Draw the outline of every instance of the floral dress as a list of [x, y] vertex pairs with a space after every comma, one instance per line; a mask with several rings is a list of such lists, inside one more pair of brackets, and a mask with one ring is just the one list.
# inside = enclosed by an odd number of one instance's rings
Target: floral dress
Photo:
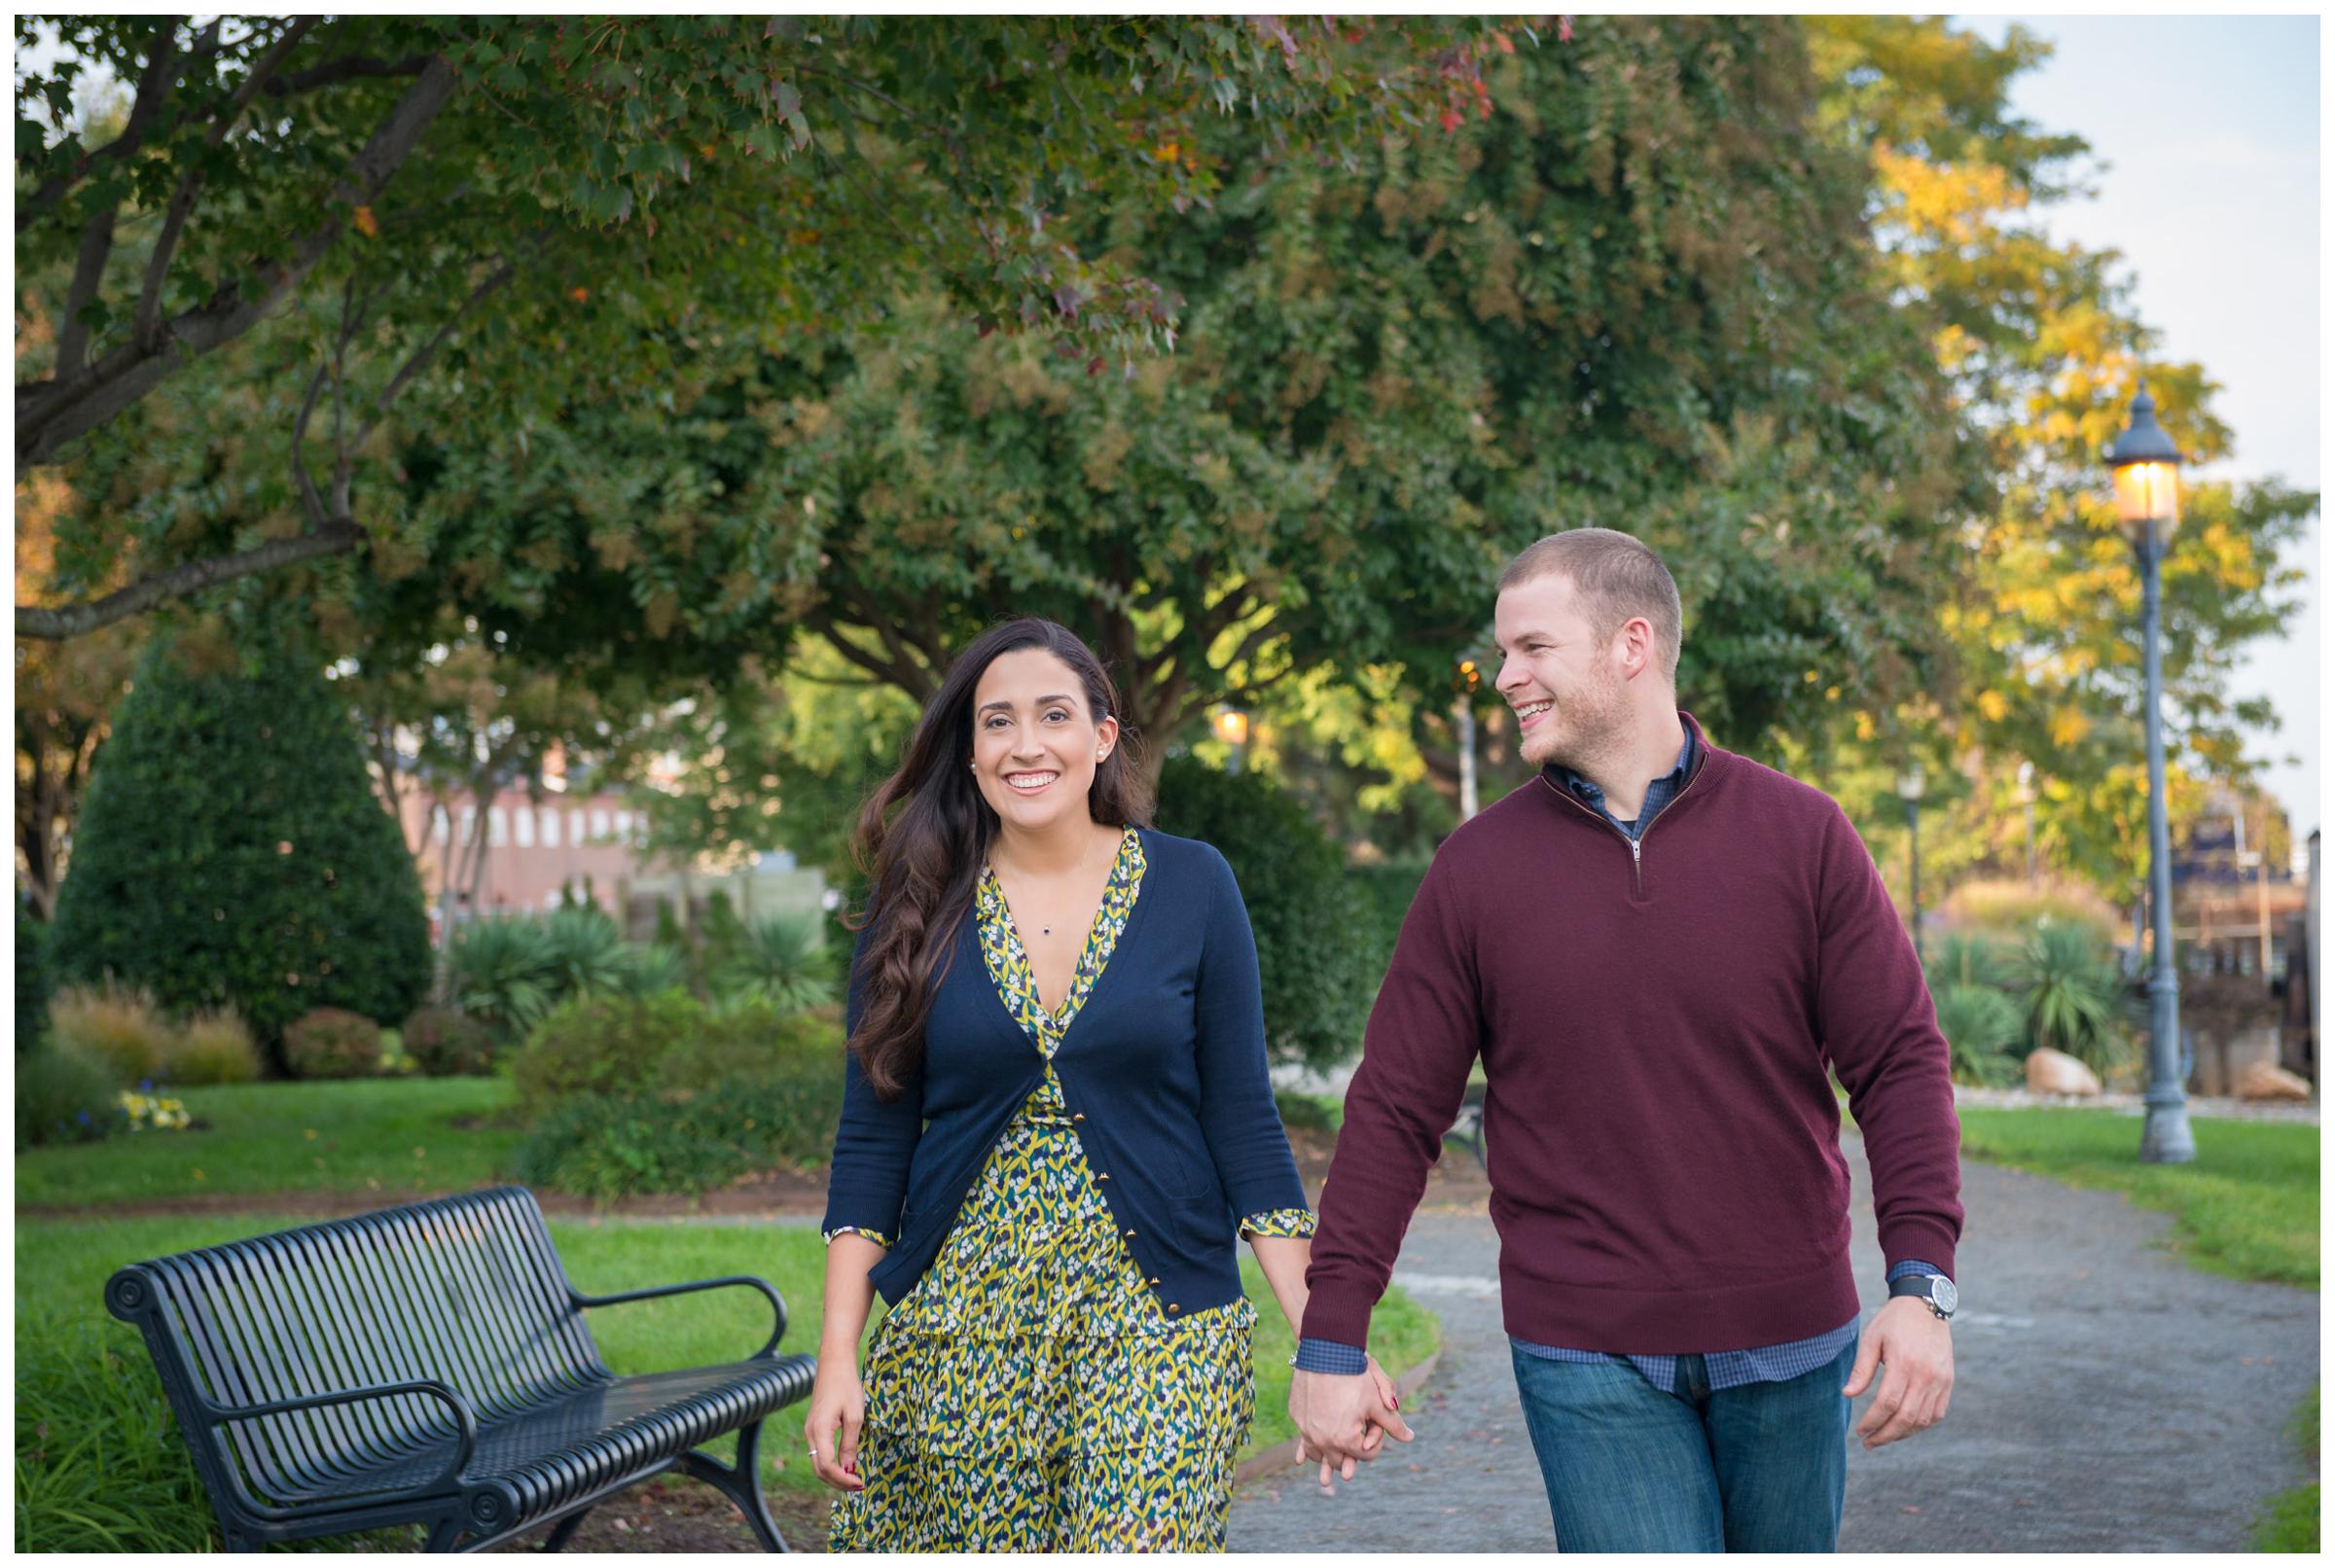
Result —
[[[1145, 862], [1137, 834], [1128, 829], [1062, 1006], [1048, 1014], [995, 876], [985, 872], [976, 899], [979, 940], [992, 983], [1048, 1064], [1042, 1080], [999, 1138], [933, 1265], [882, 1321], [869, 1354], [858, 1470], [866, 1488], [836, 1499], [830, 1550], [1223, 1550], [1235, 1462], [1254, 1413], [1250, 1341], [1256, 1311], [1245, 1298], [1169, 1322], [1105, 1206], [1064, 1105], [1051, 1057], [1110, 957], [1139, 892]], [[1314, 1216], [1292, 1209], [1243, 1218], [1243, 1234], [1310, 1236]]]

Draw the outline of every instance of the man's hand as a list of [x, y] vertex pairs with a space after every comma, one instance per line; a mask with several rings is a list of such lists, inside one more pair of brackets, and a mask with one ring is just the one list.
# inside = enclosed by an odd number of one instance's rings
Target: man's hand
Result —
[[1954, 1380], [1954, 1361], [1950, 1328], [1920, 1298], [1903, 1296], [1886, 1301], [1863, 1333], [1853, 1369], [1843, 1393], [1853, 1400], [1872, 1382], [1877, 1363], [1885, 1369], [1878, 1392], [1856, 1429], [1868, 1450], [1928, 1429], [1946, 1415]]
[[1394, 1387], [1375, 1359], [1370, 1358], [1366, 1373], [1347, 1375], [1297, 1371], [1293, 1372], [1289, 1409], [1299, 1433], [1298, 1458], [1302, 1462], [1311, 1455], [1320, 1461], [1319, 1480], [1325, 1491], [1331, 1490], [1333, 1474], [1349, 1481], [1356, 1473], [1357, 1462], [1376, 1458], [1386, 1435], [1408, 1443], [1415, 1436], [1401, 1415]]

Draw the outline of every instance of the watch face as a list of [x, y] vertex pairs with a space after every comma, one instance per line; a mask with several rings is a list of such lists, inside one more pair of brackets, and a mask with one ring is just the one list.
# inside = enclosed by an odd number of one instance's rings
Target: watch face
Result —
[[1952, 1280], [1939, 1276], [1931, 1280], [1931, 1301], [1938, 1311], [1949, 1315], [1956, 1310], [1959, 1299], [1957, 1288]]

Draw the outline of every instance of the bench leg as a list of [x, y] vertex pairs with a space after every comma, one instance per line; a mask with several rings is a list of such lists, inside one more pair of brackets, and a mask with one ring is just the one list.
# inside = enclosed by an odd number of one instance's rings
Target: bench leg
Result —
[[543, 1552], [557, 1552], [562, 1550], [575, 1532], [592, 1511], [588, 1508], [567, 1516], [557, 1524], [539, 1549]]
[[695, 1449], [682, 1457], [686, 1472], [715, 1486], [739, 1507], [762, 1549], [767, 1551], [783, 1552], [789, 1551], [771, 1515], [758, 1483], [758, 1451], [762, 1420], [758, 1418], [740, 1429], [736, 1466], [726, 1466]]
[[428, 1537], [421, 1550], [434, 1553], [454, 1551], [456, 1539], [461, 1535], [467, 1522], [463, 1514], [458, 1511], [449, 1514], [430, 1523]]

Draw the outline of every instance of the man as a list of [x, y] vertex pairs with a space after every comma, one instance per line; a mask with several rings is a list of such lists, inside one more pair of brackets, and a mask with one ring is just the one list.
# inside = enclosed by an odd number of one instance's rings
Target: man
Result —
[[[1674, 701], [1681, 615], [1674, 582], [1651, 550], [1623, 533], [1585, 528], [1544, 538], [1510, 562], [1497, 585], [1498, 689], [1518, 716], [1524, 757], [1542, 772], [1447, 838], [1415, 899], [1374, 1011], [1321, 1200], [1290, 1411], [1327, 1478], [1410, 1433], [1361, 1374], [1368, 1321], [1479, 1055], [1503, 1308], [1521, 1398], [1563, 1550], [1834, 1550], [1841, 1517], [1851, 1400], [1886, 1368], [1858, 1432], [1869, 1448], [1922, 1431], [1945, 1414], [1952, 1384], [1952, 1271], [1962, 1218], [1948, 1057], [1916, 956], [1859, 837], [1829, 797], [1713, 745]], [[1861, 1336], [1849, 1254], [1850, 1190], [1830, 1074], [1844, 1086], [1867, 1148], [1890, 1296]]]

